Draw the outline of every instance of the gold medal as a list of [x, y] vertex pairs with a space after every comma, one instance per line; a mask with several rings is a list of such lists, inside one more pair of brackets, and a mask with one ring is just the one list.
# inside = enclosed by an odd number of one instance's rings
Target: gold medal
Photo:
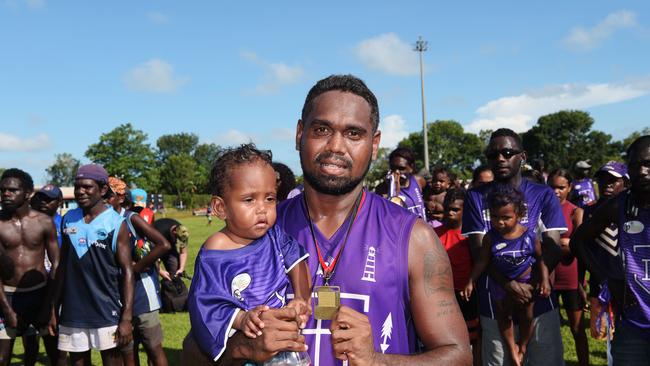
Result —
[[337, 312], [340, 305], [340, 287], [336, 286], [322, 286], [314, 288], [314, 292], [317, 294], [316, 300], [316, 304], [314, 312], [314, 318], [321, 320], [331, 320], [336, 312]]

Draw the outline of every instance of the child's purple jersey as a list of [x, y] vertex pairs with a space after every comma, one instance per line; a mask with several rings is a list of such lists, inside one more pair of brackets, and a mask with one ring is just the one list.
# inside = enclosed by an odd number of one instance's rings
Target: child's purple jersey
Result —
[[[537, 233], [538, 229], [542, 232], [554, 230], [566, 231], [566, 225], [559, 201], [549, 186], [539, 184], [523, 179], [519, 189], [525, 196], [527, 215], [519, 222], [531, 231]], [[484, 234], [491, 229], [489, 210], [487, 204], [487, 195], [498, 182], [492, 182], [469, 190], [465, 197], [462, 222], [462, 234], [466, 236], [472, 234]], [[485, 274], [477, 282], [480, 311], [481, 315], [495, 319], [495, 313], [492, 290], [498, 284]], [[550, 295], [548, 299], [541, 299], [535, 302], [534, 311], [536, 317], [557, 307], [557, 298]]]
[[618, 242], [624, 262], [625, 277], [626, 287], [630, 290], [626, 295], [625, 302], [621, 314], [622, 321], [642, 331], [646, 338], [650, 340], [650, 209], [635, 208], [636, 215], [626, 214], [626, 203], [630, 195], [629, 191], [625, 191], [617, 197], [619, 201]]
[[[393, 354], [411, 354], [416, 352], [418, 344], [410, 308], [408, 277], [408, 245], [411, 231], [417, 217], [374, 193], [365, 192], [343, 252], [338, 261], [330, 285], [341, 287], [341, 303], [367, 316], [373, 329], [373, 343], [376, 351]], [[323, 277], [311, 232], [303, 195], [280, 203], [278, 210], [278, 224], [305, 246], [310, 255], [308, 262], [315, 286], [323, 286]], [[303, 332], [314, 366], [324, 366], [343, 365], [334, 357], [329, 329], [330, 321], [311, 318]], [[347, 221], [328, 239], [314, 226], [315, 235], [327, 264], [336, 255], [344, 239], [348, 226]]]
[[407, 209], [411, 212], [425, 220], [426, 220], [426, 216], [422, 194], [420, 187], [417, 181], [413, 175], [409, 175], [409, 186], [405, 188], [401, 187], [399, 196], [404, 200]]
[[520, 237], [513, 239], [504, 239], [496, 230], [492, 229], [488, 233], [492, 242], [491, 250], [492, 256], [492, 261], [499, 272], [509, 279], [513, 280], [519, 277], [535, 263], [534, 253], [536, 236], [535, 232], [528, 228]]
[[188, 307], [191, 324], [191, 333], [198, 345], [216, 361], [224, 351], [234, 319], [240, 309], [247, 311], [259, 305], [267, 305], [272, 308], [279, 308], [285, 305], [285, 295], [289, 282], [287, 274], [293, 267], [308, 256], [302, 246], [279, 227], [275, 225], [262, 237], [242, 248], [231, 250], [207, 250], [202, 247], [195, 261], [195, 271], [188, 298]]

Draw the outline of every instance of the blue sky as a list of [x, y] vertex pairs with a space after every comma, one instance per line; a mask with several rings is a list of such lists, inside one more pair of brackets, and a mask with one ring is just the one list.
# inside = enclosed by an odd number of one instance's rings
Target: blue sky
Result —
[[518, 1], [484, 2], [433, 2], [333, 1], [231, 2], [203, 1], [185, 2], [158, 0], [101, 2], [34, 0], [0, 0], [0, 167], [20, 167], [29, 171], [40, 184], [46, 180], [45, 168], [53, 162], [55, 153], [68, 152], [81, 159], [88, 145], [97, 142], [100, 135], [127, 121], [148, 134], [152, 146], [160, 135], [179, 132], [196, 132], [202, 142], [213, 142], [225, 146], [252, 140], [262, 147], [272, 149], [277, 160], [284, 161], [300, 174], [298, 157], [293, 148], [293, 135], [307, 91], [319, 79], [333, 73], [352, 73], [364, 79], [379, 99], [384, 146], [392, 147], [408, 133], [421, 129], [421, 116], [417, 54], [410, 49], [420, 34], [428, 42], [429, 50], [424, 54], [427, 120], [456, 119], [471, 131], [505, 126], [524, 132], [539, 116], [563, 109], [585, 109], [596, 119], [595, 127], [620, 139], [650, 124], [650, 3], [646, 1], [551, 1], [535, 4]]

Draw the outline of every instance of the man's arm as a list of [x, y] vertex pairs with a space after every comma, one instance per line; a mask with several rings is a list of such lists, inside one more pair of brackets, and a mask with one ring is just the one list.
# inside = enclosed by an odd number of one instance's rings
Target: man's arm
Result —
[[617, 199], [610, 199], [599, 207], [594, 213], [590, 220], [589, 220], [575, 230], [570, 241], [570, 247], [575, 256], [585, 264], [586, 268], [598, 278], [608, 278], [605, 268], [602, 267], [594, 255], [594, 253], [586, 248], [587, 243], [592, 243], [611, 223], [615, 222], [619, 207]]
[[175, 276], [177, 276], [181, 274], [185, 271], [186, 262], [187, 262], [188, 253], [187, 249], [185, 245], [184, 245], [179, 248], [179, 261], [180, 261], [178, 270], [175, 274]]
[[149, 224], [139, 215], [131, 215], [131, 221], [138, 235], [149, 240], [154, 244], [154, 248], [144, 257], [139, 260], [133, 267], [133, 273], [139, 273], [153, 265], [156, 261], [159, 258], [171, 249], [171, 245], [167, 239], [162, 234]]
[[7, 299], [4, 290], [4, 282], [10, 280], [14, 275], [14, 263], [11, 257], [9, 257], [6, 253], [4, 244], [0, 238], [0, 266], [2, 269], [2, 276], [0, 276], [0, 308], [4, 315], [6, 326], [16, 328], [18, 321], [17, 316]]
[[455, 297], [450, 263], [448, 257], [437, 236], [429, 225], [418, 219], [413, 227], [409, 242], [408, 265], [410, 296], [410, 308], [418, 336], [425, 347], [425, 352], [412, 355], [389, 355], [375, 352], [372, 339], [372, 330], [366, 316], [342, 305], [332, 323], [332, 340], [335, 356], [343, 360], [347, 359], [351, 365], [472, 365], [472, 360], [467, 329]]
[[60, 252], [56, 227], [53, 221], [48, 218], [44, 223], [45, 228], [44, 233], [44, 239], [46, 252], [51, 265], [49, 276], [51, 280], [53, 280], [57, 269], [59, 264], [59, 260]]
[[120, 226], [118, 233], [117, 244], [117, 261], [122, 273], [121, 286], [122, 306], [122, 312], [117, 332], [118, 344], [125, 345], [132, 341], [132, 312], [134, 285], [132, 265], [131, 247], [127, 229], [126, 228], [126, 223], [123, 222]]

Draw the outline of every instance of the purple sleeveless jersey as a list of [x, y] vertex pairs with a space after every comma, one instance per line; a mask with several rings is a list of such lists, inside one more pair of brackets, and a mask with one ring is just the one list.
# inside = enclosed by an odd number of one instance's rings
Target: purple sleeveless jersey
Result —
[[[375, 351], [393, 354], [411, 354], [417, 352], [417, 339], [410, 310], [408, 279], [408, 244], [412, 228], [417, 217], [385, 199], [367, 191], [362, 202], [330, 284], [341, 288], [341, 303], [367, 316], [372, 326]], [[311, 232], [303, 194], [283, 202], [278, 206], [278, 224], [305, 246], [310, 256], [308, 262], [315, 286], [323, 286], [323, 277]], [[329, 328], [331, 322], [312, 318], [303, 331], [314, 366], [342, 365], [341, 361], [334, 358]], [[314, 225], [316, 238], [327, 262], [331, 262], [343, 241], [348, 226], [346, 221], [331, 238], [325, 238]]]
[[273, 308], [279, 308], [285, 305], [285, 295], [289, 280], [287, 274], [292, 268], [307, 257], [305, 249], [276, 225], [262, 237], [242, 248], [233, 250], [211, 250], [201, 249], [196, 259], [194, 276], [188, 298], [188, 309], [192, 328], [191, 333], [197, 343], [204, 352], [209, 354], [213, 360], [217, 360], [225, 349], [226, 343], [234, 320], [240, 308], [246, 311], [263, 304]]
[[619, 203], [619, 234], [618, 243], [624, 260], [625, 278], [626, 285], [631, 293], [626, 294], [625, 303], [622, 310], [622, 321], [642, 331], [646, 338], [650, 340], [650, 209], [635, 209], [635, 215], [626, 214], [626, 203], [630, 194], [628, 190], [618, 195]]
[[521, 236], [515, 239], [506, 239], [493, 229], [488, 232], [492, 241], [492, 246], [491, 250], [492, 256], [492, 261], [499, 272], [509, 279], [516, 279], [535, 263], [534, 251], [536, 236], [534, 231], [527, 229]]
[[585, 179], [574, 181], [573, 184], [573, 194], [582, 198], [575, 204], [579, 207], [583, 208], [592, 202], [596, 201], [596, 195], [594, 186], [592, 180], [589, 178], [583, 178]]
[[[527, 210], [527, 215], [519, 222], [533, 233], [555, 230], [566, 231], [566, 223], [558, 200], [549, 186], [539, 184], [523, 179], [519, 188], [524, 193]], [[465, 196], [462, 224], [462, 234], [466, 236], [472, 234], [484, 234], [490, 230], [490, 214], [487, 205], [487, 195], [497, 183], [493, 182], [469, 190]], [[492, 292], [494, 287], [499, 285], [488, 276], [484, 275], [477, 282], [479, 298], [480, 315], [495, 319], [495, 311]], [[553, 294], [547, 299], [540, 299], [535, 302], [534, 311], [536, 317], [557, 307], [557, 298]]]

